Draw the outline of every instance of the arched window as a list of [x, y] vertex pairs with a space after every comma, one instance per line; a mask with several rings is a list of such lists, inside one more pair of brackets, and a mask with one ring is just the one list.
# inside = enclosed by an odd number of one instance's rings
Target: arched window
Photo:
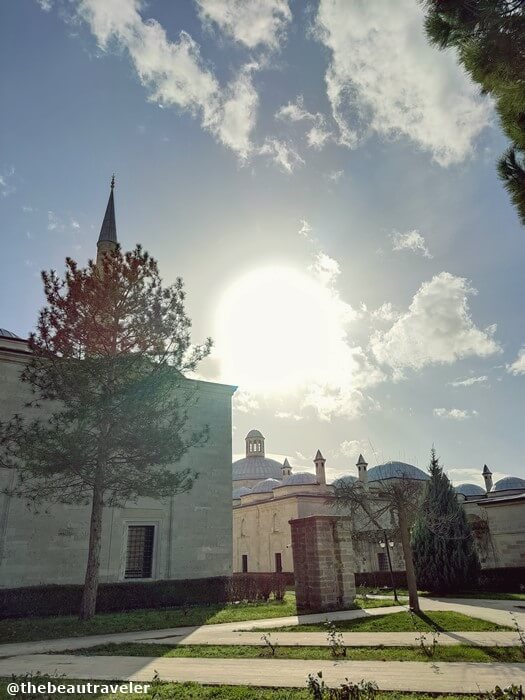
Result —
[[279, 530], [279, 523], [278, 514], [276, 513], [273, 514], [272, 523], [272, 531], [274, 532], [278, 532]]
[[246, 536], [246, 523], [244, 517], [241, 521], [241, 526], [240, 531], [241, 537]]

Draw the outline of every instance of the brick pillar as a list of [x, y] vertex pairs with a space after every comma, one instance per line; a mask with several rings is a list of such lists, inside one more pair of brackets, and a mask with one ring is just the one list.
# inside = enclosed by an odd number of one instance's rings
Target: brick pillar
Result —
[[351, 519], [347, 517], [327, 516], [311, 516], [306, 518], [290, 520], [297, 606], [298, 612], [317, 612], [348, 609], [353, 604], [355, 597], [355, 563], [351, 531]]

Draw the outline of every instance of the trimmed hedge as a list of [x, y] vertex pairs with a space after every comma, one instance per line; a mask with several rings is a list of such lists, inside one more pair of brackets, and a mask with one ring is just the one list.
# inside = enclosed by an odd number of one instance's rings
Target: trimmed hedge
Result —
[[481, 569], [477, 589], [484, 591], [501, 592], [521, 592], [525, 590], [525, 567], [510, 567], [502, 568], [491, 568]]
[[[375, 571], [371, 572], [355, 572], [355, 581], [356, 587], [379, 588], [387, 587], [391, 589], [392, 581], [392, 576], [390, 571]], [[399, 588], [406, 588], [407, 586], [406, 571], [393, 571], [394, 585]]]
[[[127, 610], [224, 604], [235, 601], [251, 602], [267, 600], [273, 594], [276, 599], [282, 600], [288, 580], [286, 574], [236, 574], [231, 577], [219, 577], [183, 580], [164, 580], [148, 582], [127, 582], [105, 583], [99, 585], [97, 600], [97, 612], [122, 612]], [[83, 587], [79, 585], [48, 585], [13, 589], [0, 589], [0, 618], [13, 617], [26, 617], [64, 615], [77, 615], [79, 610]]]

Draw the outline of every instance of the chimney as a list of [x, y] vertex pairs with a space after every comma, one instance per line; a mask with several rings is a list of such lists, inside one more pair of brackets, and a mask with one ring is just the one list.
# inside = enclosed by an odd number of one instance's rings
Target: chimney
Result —
[[356, 464], [358, 470], [358, 477], [360, 482], [366, 484], [368, 479], [367, 468], [368, 464], [365, 460], [361, 453]]
[[492, 489], [493, 485], [492, 474], [487, 465], [485, 463], [482, 474], [485, 482], [485, 488], [487, 493], [489, 493]]
[[326, 486], [325, 463], [326, 462], [319, 449], [314, 459], [314, 462], [316, 470], [316, 475], [318, 483], [323, 486]]

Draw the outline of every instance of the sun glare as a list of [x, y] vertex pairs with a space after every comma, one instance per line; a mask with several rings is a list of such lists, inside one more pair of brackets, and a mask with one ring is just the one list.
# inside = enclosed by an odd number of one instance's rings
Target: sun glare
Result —
[[339, 300], [333, 291], [311, 277], [292, 268], [278, 267], [266, 267], [252, 271], [238, 280], [226, 291], [218, 306], [216, 337], [218, 355], [221, 359], [223, 379], [249, 390], [267, 393], [285, 393], [324, 376], [336, 362], [344, 334], [344, 317], [349, 308]]

